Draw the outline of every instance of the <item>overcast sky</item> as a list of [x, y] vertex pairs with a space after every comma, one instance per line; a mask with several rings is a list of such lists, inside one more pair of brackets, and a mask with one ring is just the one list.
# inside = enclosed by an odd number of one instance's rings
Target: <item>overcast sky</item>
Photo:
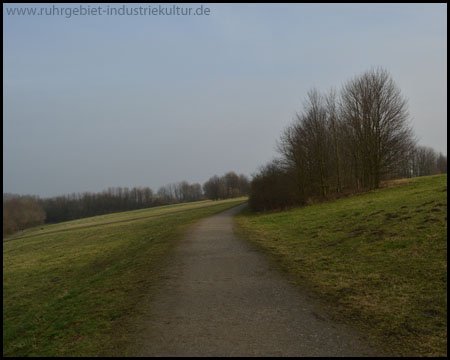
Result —
[[447, 155], [447, 4], [276, 4], [249, 5], [233, 4], [211, 4], [209, 16], [67, 16], [9, 16], [4, 9], [15, 7], [8, 3], [4, 6], [3, 65], [3, 192], [33, 194], [44, 197], [74, 192], [101, 191], [111, 186], [150, 186], [154, 191], [164, 184], [184, 180], [203, 183], [214, 174], [221, 175], [230, 170], [250, 175], [260, 166], [276, 156], [275, 145], [282, 131], [298, 112], [308, 90], [313, 86], [324, 91], [333, 86], [339, 89], [346, 80], [374, 66], [382, 66], [388, 70], [408, 100], [412, 125], [421, 143]]

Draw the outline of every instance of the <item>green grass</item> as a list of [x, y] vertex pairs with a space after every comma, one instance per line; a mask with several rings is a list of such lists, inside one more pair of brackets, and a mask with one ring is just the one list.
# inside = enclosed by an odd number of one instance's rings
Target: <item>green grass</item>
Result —
[[124, 212], [101, 215], [64, 222], [53, 224], [40, 225], [32, 228], [27, 229], [24, 233], [17, 236], [12, 235], [8, 235], [7, 238], [21, 238], [51, 233], [59, 231], [63, 231], [94, 226], [107, 225], [113, 222], [118, 222], [133, 221], [139, 219], [143, 219], [155, 216], [160, 216], [164, 214], [172, 213], [209, 206], [216, 206], [216, 205], [239, 200], [246, 200], [246, 197], [222, 200], [220, 202], [209, 200], [200, 201], [188, 203], [174, 204]]
[[438, 175], [413, 179], [398, 186], [340, 200], [275, 213], [253, 214], [247, 211], [236, 217], [236, 229], [240, 235], [254, 243], [285, 271], [294, 282], [311, 293], [339, 320], [358, 326], [375, 342], [394, 355], [409, 356], [447, 356], [447, 175]]
[[[83, 356], [124, 355], [132, 342], [137, 328], [130, 319], [136, 319], [142, 305], [156, 289], [175, 245], [182, 236], [187, 227], [200, 219], [244, 202], [240, 199], [232, 201], [221, 201], [210, 204], [187, 204], [176, 206], [177, 210], [185, 209], [186, 211], [167, 214], [160, 216], [87, 228], [76, 228], [66, 231], [13, 240], [3, 243], [3, 356]], [[146, 211], [126, 212], [76, 221], [76, 226], [82, 224], [100, 224], [105, 221], [129, 219], [165, 209], [151, 209]], [[75, 226], [69, 222], [52, 226], [52, 230]]]

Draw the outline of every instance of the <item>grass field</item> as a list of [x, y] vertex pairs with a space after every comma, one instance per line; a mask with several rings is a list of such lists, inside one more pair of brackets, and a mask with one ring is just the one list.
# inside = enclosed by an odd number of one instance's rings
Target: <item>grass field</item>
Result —
[[292, 281], [316, 296], [335, 318], [358, 326], [375, 342], [394, 355], [410, 356], [446, 356], [447, 352], [447, 175], [438, 175], [413, 179], [394, 187], [335, 201], [279, 212], [260, 214], [253, 214], [247, 211], [236, 217], [238, 233], [255, 244], [288, 274]]
[[[114, 213], [85, 218], [59, 223], [42, 225], [27, 229], [24, 233], [20, 234], [16, 237], [13, 235], [8, 235], [7, 237], [21, 238], [56, 232], [102, 225], [106, 225], [117, 222], [123, 222], [148, 218], [186, 210], [209, 206], [214, 206], [218, 205], [218, 201], [207, 200], [195, 202], [176, 204], [153, 207], [151, 208]], [[241, 200], [247, 198], [234, 198], [236, 199], [221, 200], [219, 204]]]
[[147, 301], [156, 288], [175, 244], [182, 236], [187, 227], [200, 219], [244, 202], [244, 199], [193, 203], [106, 215], [41, 227], [28, 231], [26, 235], [52, 231], [56, 232], [29, 237], [19, 238], [3, 243], [3, 356], [118, 356], [126, 354], [126, 346], [133, 342], [133, 334], [137, 329], [131, 320], [139, 317], [141, 304]]

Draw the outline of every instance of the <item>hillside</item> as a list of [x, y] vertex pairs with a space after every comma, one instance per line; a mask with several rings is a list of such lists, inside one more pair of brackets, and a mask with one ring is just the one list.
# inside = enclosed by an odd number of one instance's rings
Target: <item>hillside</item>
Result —
[[21, 237], [3, 243], [3, 356], [76, 356], [123, 355], [126, 348], [133, 340], [142, 303], [148, 300], [156, 289], [172, 250], [186, 228], [198, 220], [247, 201], [242, 199], [200, 202], [107, 215], [31, 229]]
[[316, 296], [337, 319], [356, 325], [365, 330], [370, 337], [395, 355], [446, 356], [447, 349], [447, 175], [437, 175], [403, 181], [397, 186], [339, 200], [280, 212], [253, 214], [248, 211], [237, 217], [237, 230], [240, 235], [248, 239], [268, 255], [300, 286]]

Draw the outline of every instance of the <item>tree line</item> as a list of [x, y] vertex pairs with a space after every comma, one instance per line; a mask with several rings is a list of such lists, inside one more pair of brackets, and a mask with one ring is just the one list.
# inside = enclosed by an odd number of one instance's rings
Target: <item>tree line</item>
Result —
[[297, 114], [292, 124], [284, 130], [277, 144], [277, 149], [280, 156], [260, 168], [252, 178], [249, 202], [251, 208], [258, 211], [306, 204], [317, 199], [322, 200], [342, 194], [379, 188], [382, 180], [404, 177], [422, 176], [446, 171], [446, 156], [436, 153], [433, 149], [417, 145], [409, 120], [406, 100], [388, 72], [380, 67], [368, 71], [347, 81], [338, 93], [334, 88], [323, 94], [314, 88], [308, 92], [301, 112]]
[[38, 203], [38, 198], [34, 196], [26, 195], [23, 196], [10, 194], [3, 194], [3, 235], [10, 234], [23, 229], [43, 224], [45, 220], [45, 212], [42, 207]]
[[432, 175], [443, 173], [447, 173], [447, 157], [441, 153], [437, 153], [433, 148], [425, 146], [415, 145], [407, 156], [407, 160], [402, 168], [400, 169], [399, 174], [402, 177], [412, 177]]
[[232, 198], [242, 196], [247, 196], [249, 191], [250, 185], [249, 179], [246, 176], [242, 174], [238, 176], [235, 172], [229, 172], [224, 175], [220, 177], [215, 175], [209, 179], [204, 183], [203, 188], [204, 193], [207, 198], [213, 200]]
[[[190, 184], [186, 181], [168, 184], [160, 187], [156, 193], [149, 187], [111, 187], [101, 192], [95, 193], [87, 192], [70, 194], [42, 199], [36, 196], [24, 196], [9, 194], [3, 194], [3, 235], [12, 233], [19, 230], [45, 223], [54, 223], [110, 213], [147, 208], [157, 206], [210, 199], [215, 200], [248, 195], [250, 180], [244, 175], [238, 175], [231, 171], [221, 177], [215, 175], [202, 185], [198, 183]], [[218, 185], [218, 191], [211, 185], [212, 178], [214, 183]]]

